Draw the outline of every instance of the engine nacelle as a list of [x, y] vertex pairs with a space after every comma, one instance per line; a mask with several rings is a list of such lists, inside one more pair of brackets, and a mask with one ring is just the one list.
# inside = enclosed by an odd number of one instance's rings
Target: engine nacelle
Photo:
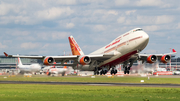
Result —
[[43, 62], [45, 66], [46, 65], [50, 65], [54, 64], [55, 60], [54, 62], [54, 58], [50, 57], [46, 57]]
[[170, 61], [171, 57], [169, 55], [165, 55], [161, 57], [161, 62], [164, 63], [168, 63]]
[[91, 59], [87, 56], [81, 56], [78, 58], [78, 62], [82, 65], [86, 65], [90, 63], [91, 61]]
[[147, 59], [148, 64], [149, 63], [153, 63], [157, 61], [157, 56], [153, 55], [150, 55]]

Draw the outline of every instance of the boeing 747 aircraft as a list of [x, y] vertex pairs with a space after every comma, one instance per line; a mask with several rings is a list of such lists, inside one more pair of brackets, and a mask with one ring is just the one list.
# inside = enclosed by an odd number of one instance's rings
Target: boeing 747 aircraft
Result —
[[[44, 59], [44, 64], [47, 65], [53, 65], [54, 61], [58, 63], [55, 65], [64, 66], [71, 66], [75, 69], [90, 71], [94, 71], [94, 75], [99, 74], [99, 70], [103, 70], [102, 71], [104, 75], [111, 67], [111, 74], [115, 74], [117, 69], [113, 68], [118, 64], [123, 64], [123, 68], [125, 68], [124, 73], [125, 74], [129, 74], [129, 71], [131, 67], [136, 60], [146, 61], [148, 63], [153, 63], [157, 61], [158, 60], [164, 63], [165, 63], [169, 62], [171, 58], [171, 54], [175, 54], [176, 52], [173, 48], [173, 53], [159, 54], [140, 54], [140, 53], [147, 45], [149, 41], [149, 37], [147, 33], [145, 32], [140, 28], [136, 28], [134, 29], [129, 31], [119, 36], [107, 45], [89, 54], [90, 55], [85, 55], [73, 37], [73, 36], [68, 37], [70, 44], [71, 50], [73, 55], [71, 56], [26, 56], [8, 55], [8, 54], [4, 52], [5, 56], [10, 57], [32, 58], [39, 59]], [[75, 61], [71, 64], [66, 64], [69, 60]]]

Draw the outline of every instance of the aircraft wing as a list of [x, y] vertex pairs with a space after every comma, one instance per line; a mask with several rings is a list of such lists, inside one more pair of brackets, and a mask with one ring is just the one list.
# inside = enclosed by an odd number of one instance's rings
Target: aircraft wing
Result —
[[170, 61], [171, 57], [171, 55], [178, 53], [173, 49], [172, 48], [172, 53], [157, 54], [142, 54], [138, 53], [133, 56], [137, 56], [138, 58], [139, 59], [137, 60], [146, 61], [149, 63], [153, 63], [157, 61], [158, 60], [159, 60], [164, 63], [166, 63]]
[[[8, 55], [8, 54], [4, 52], [5, 56], [8, 57], [12, 57], [19, 58], [17, 57], [24, 58], [38, 59], [42, 59], [45, 65], [49, 65], [62, 66], [74, 66], [80, 63], [81, 65], [80, 61], [84, 59], [84, 57], [86, 57], [90, 58], [91, 62], [92, 61], [96, 60], [101, 62], [102, 61], [106, 60], [112, 57], [113, 56], [115, 55], [113, 54], [108, 54], [92, 55], [80, 55], [64, 56], [34, 56], [18, 55]], [[66, 63], [70, 60], [75, 61], [72, 63]], [[56, 64], [53, 63], [56, 62]]]

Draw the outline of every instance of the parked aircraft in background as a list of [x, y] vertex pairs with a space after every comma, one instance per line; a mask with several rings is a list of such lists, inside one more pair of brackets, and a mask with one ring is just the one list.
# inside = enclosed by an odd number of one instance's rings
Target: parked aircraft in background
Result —
[[[47, 66], [42, 69], [42, 71], [48, 75], [55, 75], [62, 74], [63, 77], [67, 71], [67, 66], [58, 66], [52, 65], [54, 66]], [[54, 64], [56, 64], [55, 62]]]
[[55, 75], [62, 74], [62, 76], [64, 76], [67, 70], [67, 66], [61, 67], [63, 66], [59, 67], [55, 66], [57, 67], [48, 69], [46, 74], [48, 75], [52, 75], [57, 74]]
[[18, 56], [18, 63], [17, 67], [19, 68], [21, 74], [22, 73], [35, 73], [36, 75], [36, 72], [40, 72], [41, 68], [41, 65], [39, 64], [23, 65], [20, 58]]
[[[116, 69], [114, 67], [118, 64], [123, 64], [123, 68], [125, 68], [124, 73], [125, 74], [129, 74], [129, 71], [134, 62], [134, 61], [139, 60], [144, 62], [145, 61], [148, 63], [153, 63], [157, 61], [158, 60], [164, 63], [165, 63], [169, 62], [171, 58], [171, 54], [177, 53], [176, 52], [173, 48], [173, 53], [161, 54], [140, 54], [140, 53], [147, 45], [149, 41], [149, 37], [147, 33], [145, 32], [140, 28], [136, 28], [134, 29], [129, 31], [119, 36], [112, 41], [112, 42], [105, 46], [95, 51], [88, 55], [85, 55], [73, 37], [74, 36], [70, 36], [69, 39], [70, 44], [73, 56], [19, 56], [19, 57], [26, 58], [44, 59], [44, 64], [47, 65], [53, 65], [54, 62], [57, 62], [56, 66], [71, 66], [75, 69], [90, 71], [94, 71], [94, 74], [99, 74], [99, 70], [103, 70], [101, 71], [104, 75], [107, 71], [104, 70], [110, 70], [111, 67], [111, 74], [116, 73]], [[5, 53], [4, 54], [8, 57], [18, 57], [17, 55], [9, 55]], [[65, 63], [70, 60], [75, 61], [71, 64], [65, 64]]]

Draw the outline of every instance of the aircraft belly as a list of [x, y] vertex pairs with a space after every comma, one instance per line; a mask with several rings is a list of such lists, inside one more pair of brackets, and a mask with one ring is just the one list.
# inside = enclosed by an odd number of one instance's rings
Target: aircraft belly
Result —
[[112, 58], [105, 61], [101, 64], [100, 63], [99, 67], [106, 66], [106, 65], [113, 66], [121, 63], [129, 59], [132, 55], [137, 53], [137, 50], [124, 54], [119, 55], [112, 57]]

